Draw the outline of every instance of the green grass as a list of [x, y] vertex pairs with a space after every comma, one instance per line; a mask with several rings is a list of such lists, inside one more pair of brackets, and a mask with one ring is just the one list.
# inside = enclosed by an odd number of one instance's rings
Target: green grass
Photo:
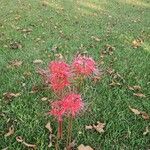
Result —
[[[40, 91], [32, 95], [30, 92], [33, 86], [43, 84], [36, 72], [36, 68], [33, 62], [36, 58], [44, 61], [44, 67], [48, 62], [52, 60], [53, 53], [51, 50], [53, 46], [58, 46], [57, 53], [61, 53], [69, 62], [78, 50], [82, 52], [87, 51], [95, 60], [100, 61], [100, 52], [105, 49], [105, 45], [109, 44], [115, 48], [112, 55], [107, 55], [103, 58], [104, 63], [101, 67], [104, 73], [102, 80], [95, 85], [86, 86], [82, 93], [88, 109], [85, 113], [78, 117], [74, 123], [74, 129], [73, 136], [78, 144], [89, 145], [97, 150], [108, 150], [112, 149], [117, 150], [146, 150], [150, 148], [150, 134], [143, 136], [146, 127], [150, 125], [150, 121], [135, 115], [130, 111], [128, 106], [144, 111], [150, 114], [150, 43], [149, 37], [150, 31], [150, 5], [149, 0], [129, 0], [125, 1], [121, 0], [85, 0], [79, 1], [66, 0], [48, 1], [43, 4], [42, 0], [30, 0], [26, 1], [20, 0], [0, 0], [0, 67], [1, 77], [0, 81], [1, 85], [0, 92], [1, 110], [0, 131], [1, 135], [0, 144], [1, 149], [6, 147], [10, 150], [21, 150], [26, 149], [21, 143], [16, 142], [16, 136], [22, 136], [27, 142], [36, 144], [40, 150], [44, 150], [48, 149], [48, 131], [44, 128], [49, 119], [56, 134], [56, 122], [49, 116], [45, 116], [45, 112], [49, 111], [49, 101], [42, 102], [41, 97], [48, 97], [50, 101], [54, 99], [54, 95], [48, 90]], [[98, 121], [106, 123], [105, 133], [99, 134], [95, 132], [85, 130], [85, 125], [93, 124]], [[106, 73], [107, 68], [112, 68], [122, 76], [123, 80], [119, 79], [121, 86], [112, 87], [108, 84], [112, 81], [112, 77]], [[142, 87], [142, 91], [146, 96], [146, 98], [138, 98], [133, 96], [133, 92], [126, 87], [128, 86], [139, 85]], [[8, 103], [4, 98], [2, 94], [6, 92], [18, 92], [22, 95]], [[16, 59], [23, 61], [22, 66], [14, 69], [7, 68], [9, 62]], [[143, 44], [138, 48], [132, 48], [132, 40], [139, 38], [144, 40]], [[16, 132], [11, 136], [6, 138], [4, 135], [13, 123]], [[21, 42], [22, 49], [10, 49], [10, 43], [14, 41]], [[18, 28], [23, 29], [29, 28], [33, 30], [30, 34], [22, 33]], [[91, 36], [100, 37], [100, 42], [93, 40]], [[31, 76], [27, 77], [23, 76], [25, 72], [31, 72]], [[25, 86], [21, 85], [25, 82]]]

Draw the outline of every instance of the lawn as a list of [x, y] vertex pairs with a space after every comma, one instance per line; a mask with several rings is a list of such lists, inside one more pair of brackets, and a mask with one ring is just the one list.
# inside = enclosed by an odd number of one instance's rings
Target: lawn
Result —
[[[46, 115], [50, 108], [49, 102], [56, 98], [50, 89], [44, 88], [42, 81], [36, 70], [37, 66], [46, 67], [48, 63], [60, 54], [69, 62], [73, 59], [74, 55], [78, 52], [83, 53], [87, 53], [99, 63], [102, 74], [100, 80], [95, 83], [91, 82], [82, 90], [82, 95], [86, 105], [84, 112], [79, 115], [74, 122], [73, 135], [77, 146], [81, 144], [88, 145], [97, 150], [146, 150], [150, 149], [150, 133], [143, 134], [148, 127], [150, 131], [150, 120], [148, 115], [150, 115], [150, 19], [150, 4], [149, 0], [77, 0], [58, 0], [54, 1], [50, 0], [0, 0], [0, 81], [1, 85], [0, 92], [0, 106], [1, 110], [0, 125], [0, 149], [8, 147], [8, 150], [19, 150], [28, 149], [24, 145], [16, 140], [16, 137], [21, 136], [28, 143], [36, 144], [39, 150], [48, 150], [49, 133], [45, 126], [49, 120], [53, 129], [53, 133], [56, 134], [57, 123], [53, 117]], [[94, 124], [98, 121], [106, 123], [105, 132], [101, 133], [94, 131], [86, 130], [84, 126]], [[5, 135], [13, 124], [14, 129], [14, 133], [7, 137]], [[138, 115], [131, 111], [131, 107], [146, 113]], [[43, 64], [35, 64], [34, 60], [43, 60]], [[19, 93], [17, 96], [11, 96], [6, 92]], [[62, 141], [60, 150], [65, 146]], [[43, 101], [42, 97], [47, 97], [47, 100]]]

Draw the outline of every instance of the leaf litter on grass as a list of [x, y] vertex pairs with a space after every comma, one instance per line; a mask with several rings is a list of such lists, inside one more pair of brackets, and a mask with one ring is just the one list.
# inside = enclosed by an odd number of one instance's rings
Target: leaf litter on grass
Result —
[[89, 146], [86, 146], [82, 144], [80, 145], [79, 145], [77, 149], [80, 150], [95, 150]]
[[145, 129], [145, 132], [144, 130], [143, 135], [147, 135], [150, 131], [149, 132], [149, 128], [148, 125]]
[[132, 108], [130, 105], [129, 108], [135, 115], [141, 115], [143, 119], [148, 120], [150, 119], [149, 113], [148, 115], [146, 112], [138, 110], [139, 109]]
[[30, 144], [26, 142], [25, 141], [21, 136], [17, 136], [16, 138], [17, 142], [21, 143], [27, 147], [30, 148], [36, 149], [38, 147], [34, 144]]
[[11, 61], [10, 61], [8, 66], [6, 67], [9, 68], [16, 68], [21, 66], [23, 62], [20, 60], [13, 60]]
[[49, 130], [49, 142], [48, 146], [49, 148], [52, 147], [53, 140], [53, 136], [54, 137], [56, 136], [51, 132], [53, 131], [51, 125], [49, 121], [45, 126], [45, 128]]
[[8, 137], [14, 134], [14, 126], [12, 126], [14, 125], [10, 126], [8, 132], [3, 136]]
[[18, 93], [6, 92], [7, 93], [3, 93], [3, 95], [4, 99], [8, 102], [12, 101], [12, 99], [20, 96], [21, 94], [22, 93]]
[[86, 125], [85, 128], [87, 130], [92, 130], [93, 129], [100, 133], [104, 133], [105, 132], [104, 129], [106, 124], [104, 123], [99, 122], [101, 121], [97, 121], [97, 124], [90, 125]]

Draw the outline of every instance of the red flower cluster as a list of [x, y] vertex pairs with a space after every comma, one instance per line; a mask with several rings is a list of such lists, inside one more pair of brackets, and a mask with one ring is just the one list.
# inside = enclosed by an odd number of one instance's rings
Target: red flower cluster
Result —
[[70, 68], [68, 64], [62, 61], [52, 61], [49, 65], [49, 67], [50, 73], [55, 74], [63, 74], [67, 76], [71, 75], [70, 74]]
[[[80, 79], [80, 76], [89, 76], [93, 74], [93, 73], [97, 73], [98, 75], [98, 69], [96, 69], [96, 64], [94, 60], [90, 57], [83, 56], [79, 56], [75, 58], [73, 62], [70, 66], [66, 63], [63, 61], [53, 61], [49, 64], [48, 71], [46, 69], [46, 71], [41, 69], [38, 71], [41, 76], [42, 76], [45, 82], [50, 84], [54, 92], [58, 92], [59, 91], [64, 90], [64, 88], [71, 85], [71, 80], [72, 82], [74, 78], [75, 82], [76, 77]], [[49, 114], [57, 118], [58, 122], [58, 138], [62, 138], [62, 133], [63, 117], [66, 116], [70, 116], [69, 119], [68, 131], [67, 146], [71, 141], [72, 121], [72, 120], [81, 109], [83, 109], [84, 105], [84, 103], [82, 99], [80, 94], [76, 94], [72, 92], [68, 94], [60, 100], [52, 102], [51, 105], [51, 109], [48, 114]], [[80, 82], [76, 82], [80, 87]], [[72, 80], [69, 79], [73, 78], [72, 79]]]
[[76, 74], [79, 74], [88, 76], [92, 74], [96, 69], [96, 64], [94, 60], [92, 58], [83, 56], [79, 56], [77, 57], [76, 57], [72, 65], [73, 69]]
[[71, 74], [70, 72], [70, 68], [69, 65], [62, 61], [52, 61], [49, 65], [50, 75], [51, 73], [50, 80], [49, 78], [51, 86], [54, 91], [59, 91], [63, 89], [67, 86], [70, 85], [69, 78]]
[[50, 75], [48, 81], [50, 84], [52, 88], [55, 92], [63, 90], [63, 89], [71, 84], [70, 81], [71, 74], [74, 73], [76, 75], [82, 75], [87, 76], [91, 75], [97, 71], [96, 66], [96, 64], [94, 60], [90, 57], [83, 56], [79, 56], [75, 58], [71, 66], [73, 67], [71, 67], [66, 63], [63, 61], [52, 61], [49, 65], [49, 73]]
[[63, 105], [65, 109], [67, 114], [71, 114], [74, 118], [76, 114], [77, 113], [83, 108], [84, 104], [83, 102], [80, 94], [76, 94], [72, 93], [68, 95], [64, 97], [65, 98], [61, 101], [63, 101]]
[[57, 121], [62, 121], [62, 118], [65, 112], [65, 110], [63, 106], [63, 102], [61, 101], [53, 101], [55, 102], [51, 103], [51, 111], [48, 113], [50, 114], [57, 118], [59, 120]]
[[69, 94], [62, 99], [63, 100], [53, 102], [51, 105], [51, 107], [52, 107], [50, 112], [48, 113], [54, 116], [59, 120], [57, 121], [62, 121], [62, 119], [63, 115], [67, 115], [71, 114], [74, 118], [76, 114], [83, 108], [84, 104], [82, 100], [81, 95], [72, 93], [70, 94]]

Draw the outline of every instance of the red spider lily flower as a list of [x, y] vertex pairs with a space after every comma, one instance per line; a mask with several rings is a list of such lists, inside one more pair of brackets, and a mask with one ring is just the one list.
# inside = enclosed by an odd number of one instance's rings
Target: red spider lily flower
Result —
[[72, 65], [73, 68], [75, 73], [88, 76], [89, 75], [91, 75], [96, 69], [96, 64], [94, 60], [90, 57], [83, 56], [79, 56], [77, 57], [76, 57]]
[[68, 113], [72, 115], [74, 118], [76, 114], [77, 113], [83, 108], [84, 104], [82, 100], [81, 95], [72, 93], [64, 97], [62, 101], [63, 107], [65, 110], [66, 114], [68, 114]]
[[57, 118], [58, 121], [62, 121], [64, 119], [62, 118], [65, 112], [65, 108], [63, 106], [63, 102], [61, 101], [53, 101], [55, 102], [51, 103], [51, 110], [48, 114], [52, 115]]
[[63, 114], [64, 115], [66, 115], [71, 114], [74, 118], [76, 114], [77, 113], [84, 107], [84, 103], [83, 102], [80, 94], [70, 93], [72, 94], [69, 94], [63, 98], [64, 99], [57, 101], [53, 101], [55, 102], [51, 103], [51, 111], [47, 114], [50, 114], [54, 116], [59, 120], [57, 121], [62, 121]]
[[50, 81], [51, 86], [54, 91], [58, 91], [62, 90], [66, 87], [70, 85], [70, 84], [69, 80], [67, 76], [63, 74], [58, 74], [54, 73], [56, 74], [51, 74]]
[[54, 91], [58, 91], [63, 90], [66, 86], [70, 85], [69, 78], [71, 75], [70, 66], [64, 62], [62, 61], [52, 61], [49, 65], [49, 71], [50, 69], [51, 76], [49, 80], [52, 88]]
[[70, 75], [70, 68], [68, 64], [62, 61], [52, 61], [49, 65], [49, 69], [51, 74], [61, 74], [65, 75], [69, 77]]
[[73, 68], [75, 73], [88, 76], [89, 75], [91, 75], [96, 69], [96, 64], [94, 60], [90, 57], [83, 56], [79, 56], [76, 58], [75, 59], [72, 65]]

